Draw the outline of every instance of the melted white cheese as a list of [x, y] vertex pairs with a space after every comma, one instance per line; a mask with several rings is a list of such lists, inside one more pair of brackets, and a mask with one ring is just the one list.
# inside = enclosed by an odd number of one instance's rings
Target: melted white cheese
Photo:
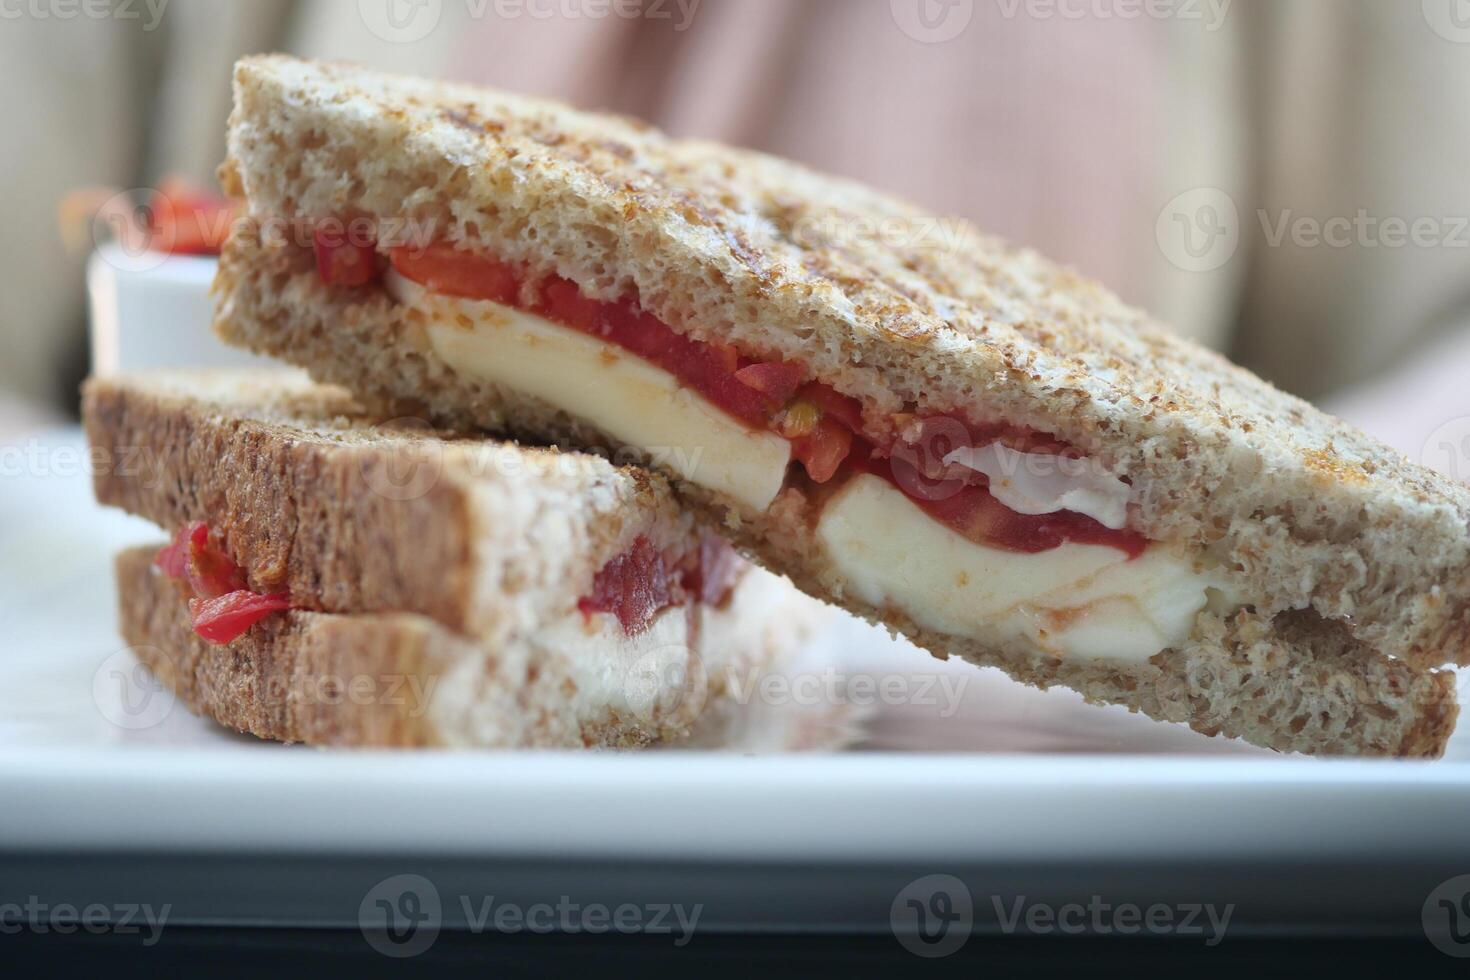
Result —
[[387, 287], [397, 299], [422, 311], [427, 320], [426, 331], [433, 350], [453, 371], [528, 395], [589, 422], [608, 435], [649, 455], [652, 461], [697, 484], [732, 497], [757, 511], [766, 509], [779, 491], [791, 456], [791, 443], [772, 432], [754, 430], [725, 414], [696, 391], [683, 387], [672, 374], [601, 339], [497, 303], [436, 295], [389, 270]]
[[1186, 641], [1195, 619], [1221, 584], [1158, 544], [1133, 561], [1116, 548], [1072, 543], [1031, 555], [978, 545], [930, 517], [892, 485], [877, 476], [859, 475], [843, 488], [827, 503], [817, 526], [817, 537], [853, 596], [875, 606], [899, 608], [921, 627], [953, 635], [1025, 641], [1055, 656], [1138, 662]]

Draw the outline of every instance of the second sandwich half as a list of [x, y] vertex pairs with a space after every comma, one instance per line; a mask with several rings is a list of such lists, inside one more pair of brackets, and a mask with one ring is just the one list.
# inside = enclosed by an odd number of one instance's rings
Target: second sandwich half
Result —
[[[800, 647], [825, 611], [779, 578], [749, 565], [677, 506], [663, 478], [591, 455], [528, 448], [481, 438], [453, 438], [410, 419], [378, 424], [339, 389], [316, 385], [290, 371], [163, 372], [89, 381], [84, 390], [84, 422], [93, 450], [110, 463], [95, 470], [97, 499], [154, 521], [174, 536], [165, 547], [123, 553], [118, 562], [122, 632], [154, 672], [195, 712], [263, 737], [320, 744], [515, 747], [643, 746], [705, 735], [739, 710], [736, 693]], [[384, 670], [416, 682], [414, 699], [302, 696], [301, 684], [379, 675]]]

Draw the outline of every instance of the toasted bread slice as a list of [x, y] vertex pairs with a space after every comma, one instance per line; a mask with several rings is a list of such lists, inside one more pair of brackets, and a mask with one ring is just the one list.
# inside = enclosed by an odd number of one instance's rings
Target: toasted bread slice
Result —
[[[637, 747], [693, 741], [705, 748], [737, 747], [746, 743], [793, 749], [836, 746], [843, 739], [841, 718], [812, 712], [789, 719], [767, 711], [749, 723], [750, 706], [735, 699], [759, 680], [747, 672], [783, 665], [816, 624], [810, 604], [794, 603], [772, 578], [752, 577], [730, 606], [709, 615], [698, 653], [686, 650], [655, 665], [683, 677], [684, 685], [663, 691], [655, 685], [656, 666], [609, 646], [586, 662], [546, 655], [544, 650], [490, 650], [421, 615], [402, 613], [334, 614], [294, 611], [264, 621], [227, 645], [208, 644], [195, 633], [177, 588], [153, 567], [154, 548], [134, 548], [119, 554], [116, 565], [122, 633], [134, 652], [188, 709], [236, 730], [279, 741], [349, 747]], [[778, 629], [770, 614], [778, 609], [786, 614]]]
[[489, 644], [573, 611], [578, 598], [590, 594], [596, 572], [643, 536], [664, 552], [693, 542], [699, 533], [662, 478], [635, 467], [617, 467], [599, 457], [439, 433], [412, 419], [378, 423], [340, 389], [313, 384], [303, 375], [283, 369], [167, 371], [89, 380], [83, 387], [83, 418], [89, 441], [105, 462], [93, 472], [96, 498], [171, 529], [203, 520], [258, 592], [288, 591], [300, 607], [333, 612], [407, 611], [422, 614], [460, 633]]
[[417, 308], [375, 286], [325, 285], [312, 255], [312, 225], [329, 220], [368, 221], [385, 253], [393, 236], [416, 247], [435, 240], [520, 270], [528, 282], [558, 276], [588, 302], [632, 304], [678, 336], [762, 362], [785, 362], [858, 404], [863, 436], [892, 439], [906, 417], [956, 416], [1047, 435], [1128, 488], [1127, 530], [1224, 579], [1230, 601], [1202, 609], [1185, 632], [1144, 660], [1072, 658], [1003, 636], [965, 634], [857, 585], [823, 545], [817, 527], [825, 497], [810, 481], [788, 481], [769, 505], [757, 506], [675, 467], [665, 467], [691, 505], [805, 590], [900, 631], [943, 657], [953, 652], [1037, 684], [1064, 683], [1089, 696], [1286, 750], [1434, 754], [1454, 722], [1451, 679], [1431, 668], [1470, 659], [1470, 493], [1153, 323], [1094, 285], [1037, 257], [858, 186], [755, 153], [666, 137], [638, 123], [501, 93], [266, 56], [239, 63], [224, 180], [258, 222], [304, 221], [305, 237], [243, 223], [224, 247], [216, 328], [226, 340], [306, 366], [316, 377], [346, 385], [380, 411], [421, 413], [439, 423], [488, 428], [580, 448], [624, 448], [605, 420], [480, 375], [449, 358]]

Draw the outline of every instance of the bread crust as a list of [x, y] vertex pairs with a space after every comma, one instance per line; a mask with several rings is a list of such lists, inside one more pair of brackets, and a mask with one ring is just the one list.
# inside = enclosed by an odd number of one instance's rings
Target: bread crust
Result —
[[1264, 614], [1306, 608], [1351, 626], [1365, 643], [1421, 666], [1470, 662], [1470, 491], [1177, 336], [1098, 286], [1037, 256], [881, 194], [771, 157], [703, 142], [671, 139], [640, 123], [519, 96], [270, 56], [239, 62], [224, 178], [258, 216], [406, 219], [443, 237], [570, 278], [599, 299], [632, 297], [681, 333], [738, 344], [748, 353], [800, 361], [839, 390], [862, 400], [874, 425], [898, 410], [960, 411], [1052, 432], [1140, 488], [1133, 524], [1149, 537], [1208, 554], [1236, 573], [1241, 589]]

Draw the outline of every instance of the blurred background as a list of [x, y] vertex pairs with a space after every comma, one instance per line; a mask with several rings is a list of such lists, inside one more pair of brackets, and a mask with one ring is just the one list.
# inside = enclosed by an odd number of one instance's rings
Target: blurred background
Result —
[[[78, 187], [150, 188], [171, 172], [212, 183], [230, 102], [230, 64], [241, 54], [273, 50], [501, 86], [641, 116], [672, 132], [748, 145], [879, 186], [1064, 261], [1291, 391], [1326, 404], [1421, 459], [1470, 413], [1463, 376], [1470, 366], [1470, 113], [1470, 0], [543, 0], [0, 0], [0, 198], [11, 226], [0, 246], [0, 436], [72, 412], [76, 384], [88, 369], [84, 267], [91, 239], [64, 241], [59, 202]], [[1435, 465], [1456, 465], [1470, 441], [1462, 439]]]

